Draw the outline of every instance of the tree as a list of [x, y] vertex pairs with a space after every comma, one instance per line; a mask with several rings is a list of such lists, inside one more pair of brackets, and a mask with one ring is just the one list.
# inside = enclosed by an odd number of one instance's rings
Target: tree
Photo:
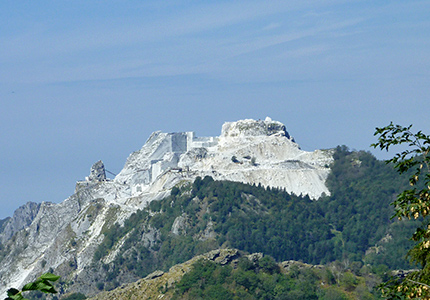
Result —
[[394, 164], [394, 168], [400, 173], [408, 173], [410, 188], [405, 190], [398, 195], [396, 200], [392, 204], [395, 210], [393, 218], [397, 217], [400, 221], [404, 218], [411, 219], [422, 219], [422, 226], [418, 227], [412, 237], [415, 244], [413, 248], [409, 250], [408, 255], [411, 261], [416, 263], [420, 269], [407, 273], [406, 276], [394, 278], [383, 285], [381, 289], [385, 297], [392, 299], [430, 299], [430, 228], [428, 215], [430, 214], [430, 136], [419, 131], [415, 133], [411, 132], [412, 125], [405, 127], [399, 125], [395, 125], [391, 122], [387, 127], [377, 128], [374, 135], [378, 137], [378, 142], [371, 145], [375, 148], [388, 151], [392, 147], [398, 145], [407, 145], [406, 149], [397, 154], [386, 162]]
[[10, 288], [7, 292], [8, 297], [4, 300], [29, 300], [22, 296], [22, 293], [26, 291], [40, 291], [46, 293], [57, 293], [51, 282], [57, 281], [61, 277], [50, 273], [45, 273], [38, 278], [33, 282], [27, 284], [22, 288], [22, 292], [14, 288]]

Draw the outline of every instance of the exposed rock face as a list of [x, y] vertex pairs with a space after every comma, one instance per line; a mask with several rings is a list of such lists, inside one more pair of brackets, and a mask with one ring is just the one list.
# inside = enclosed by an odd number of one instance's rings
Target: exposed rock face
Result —
[[286, 130], [285, 125], [280, 122], [276, 121], [272, 121], [268, 116], [264, 121], [260, 120], [256, 121], [251, 119], [242, 120], [235, 122], [227, 122], [222, 126], [222, 130], [221, 137], [226, 137], [249, 136], [268, 136], [275, 135], [284, 136], [289, 139], [291, 138]]
[[3, 243], [10, 239], [14, 234], [32, 223], [36, 216], [40, 208], [41, 204], [31, 202], [27, 202], [26, 204], [18, 208], [14, 213], [13, 217], [8, 219], [3, 225], [0, 234], [0, 243]]
[[[174, 185], [187, 181], [192, 181], [198, 176], [211, 176], [216, 180], [229, 180], [267, 186], [284, 188], [291, 193], [308, 195], [315, 200], [324, 193], [329, 194], [325, 181], [330, 171], [328, 167], [332, 160], [332, 150], [302, 151], [290, 136], [282, 123], [267, 118], [263, 121], [245, 120], [224, 124], [220, 137], [196, 137], [193, 132], [177, 133], [154, 132], [142, 148], [129, 156], [122, 171], [112, 180], [107, 180], [103, 163], [99, 161], [92, 166], [90, 174], [85, 180], [77, 182], [75, 193], [59, 204], [46, 203], [38, 204], [28, 204], [16, 212], [13, 217], [5, 222], [0, 233], [3, 248], [0, 252], [0, 298], [5, 296], [6, 287], [21, 287], [23, 283], [32, 280], [50, 268], [61, 271], [62, 275], [75, 282], [78, 286], [87, 289], [80, 291], [90, 295], [98, 291], [95, 287], [84, 286], [88, 282], [92, 282], [86, 270], [92, 264], [96, 249], [103, 239], [103, 230], [117, 222], [121, 224], [135, 211], [146, 206], [150, 202], [167, 196]], [[185, 231], [188, 225], [185, 216], [175, 221], [172, 230], [176, 235]], [[156, 238], [157, 232], [148, 232], [148, 244], [152, 243]], [[201, 240], [214, 235], [212, 227], [208, 225], [207, 231]], [[114, 248], [105, 260], [112, 261], [117, 252]]]
[[93, 165], [91, 168], [90, 174], [88, 178], [89, 182], [90, 181], [100, 182], [106, 180], [106, 176], [105, 169], [103, 162], [101, 160], [97, 162], [93, 164]]
[[178, 217], [175, 219], [171, 229], [172, 234], [176, 235], [185, 234], [188, 225], [187, 222], [187, 218], [186, 214], [182, 214], [184, 215]]
[[84, 181], [79, 181], [76, 183], [75, 192], [79, 190], [107, 180], [105, 168], [103, 163], [100, 159], [98, 162], [94, 163], [92, 167], [91, 166], [90, 175], [86, 177]]
[[203, 177], [208, 175], [217, 180], [229, 180], [284, 188], [290, 193], [309, 195], [312, 199], [316, 199], [324, 193], [330, 194], [324, 182], [329, 172], [328, 165], [332, 162], [331, 151], [318, 150], [313, 152], [302, 151], [286, 131], [285, 125], [266, 117], [266, 120], [246, 120], [224, 123], [220, 137], [197, 138], [193, 132], [179, 133], [165, 133], [157, 132], [153, 133], [141, 150], [133, 153], [128, 158], [124, 168], [114, 180], [129, 186], [131, 195], [142, 195], [165, 189], [170, 189], [173, 185], [182, 180], [191, 180], [197, 176]]

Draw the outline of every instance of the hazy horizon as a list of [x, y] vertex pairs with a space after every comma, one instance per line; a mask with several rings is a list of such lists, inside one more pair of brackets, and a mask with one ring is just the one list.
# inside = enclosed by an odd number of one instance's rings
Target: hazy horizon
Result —
[[224, 122], [249, 118], [262, 120], [267, 116], [284, 124], [301, 148], [308, 151], [345, 145], [353, 149], [370, 151], [381, 159], [387, 156], [369, 147], [375, 140], [374, 129], [393, 122], [404, 125], [414, 124], [413, 128], [430, 134], [430, 123], [427, 110], [430, 87], [430, 40], [429, 1], [269, 1], [205, 1], [197, 3], [188, 1], [106, 1], [102, 2], [84, 1], [60, 2], [43, 0], [36, 2], [0, 2], [0, 59], [1, 135], [0, 160], [1, 166], [0, 219], [11, 216], [16, 208], [27, 202], [61, 202], [73, 193], [75, 182], [87, 176], [93, 163], [102, 159], [110, 172], [119, 173], [131, 151], [139, 150], [153, 131], [195, 131], [197, 136], [218, 136]]

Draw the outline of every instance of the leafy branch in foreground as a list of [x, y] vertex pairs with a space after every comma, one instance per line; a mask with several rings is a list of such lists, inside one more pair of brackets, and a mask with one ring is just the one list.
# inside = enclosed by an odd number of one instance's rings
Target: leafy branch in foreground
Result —
[[387, 127], [377, 128], [374, 135], [378, 136], [378, 142], [371, 145], [375, 148], [388, 151], [392, 146], [399, 145], [408, 145], [407, 149], [397, 154], [392, 158], [387, 161], [387, 163], [393, 163], [396, 170], [400, 173], [412, 171], [409, 180], [410, 188], [403, 191], [392, 204], [395, 210], [394, 216], [401, 220], [402, 218], [413, 219], [422, 218], [423, 222], [421, 227], [417, 228], [411, 239], [417, 244], [407, 253], [411, 261], [419, 265], [420, 269], [409, 273], [402, 278], [395, 278], [386, 283], [382, 286], [382, 290], [385, 296], [390, 299], [410, 299], [415, 298], [426, 299], [430, 299], [430, 228], [429, 221], [427, 217], [430, 213], [430, 136], [419, 131], [415, 133], [411, 132], [412, 125], [405, 127], [399, 125], [395, 125], [391, 122]]
[[28, 291], [40, 291], [46, 293], [50, 293], [55, 294], [57, 292], [51, 282], [57, 281], [61, 277], [50, 273], [45, 273], [38, 278], [33, 282], [26, 284], [22, 289], [22, 291], [12, 288], [7, 291], [7, 295], [8, 297], [4, 300], [29, 300], [23, 297], [22, 293]]

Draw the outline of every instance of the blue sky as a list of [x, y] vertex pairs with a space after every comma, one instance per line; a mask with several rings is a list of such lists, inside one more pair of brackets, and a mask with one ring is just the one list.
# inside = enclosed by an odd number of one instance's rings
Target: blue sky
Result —
[[[428, 110], [430, 86], [430, 1], [344, 1], [338, 0], [280, 1], [0, 1], [0, 165], [0, 219], [11, 215], [16, 208], [28, 201], [40, 202], [45, 201], [60, 202], [73, 193], [75, 181], [84, 178], [95, 161], [102, 159], [109, 171], [118, 173], [130, 153], [140, 148], [153, 131], [195, 131], [198, 136], [219, 136], [223, 122], [249, 118], [259, 119], [269, 116], [284, 123], [290, 133], [305, 150], [334, 147], [342, 143], [354, 149], [370, 150], [375, 126], [385, 126], [391, 121], [406, 125], [413, 123], [415, 128], [430, 133]], [[380, 158], [384, 155], [372, 150]]]

